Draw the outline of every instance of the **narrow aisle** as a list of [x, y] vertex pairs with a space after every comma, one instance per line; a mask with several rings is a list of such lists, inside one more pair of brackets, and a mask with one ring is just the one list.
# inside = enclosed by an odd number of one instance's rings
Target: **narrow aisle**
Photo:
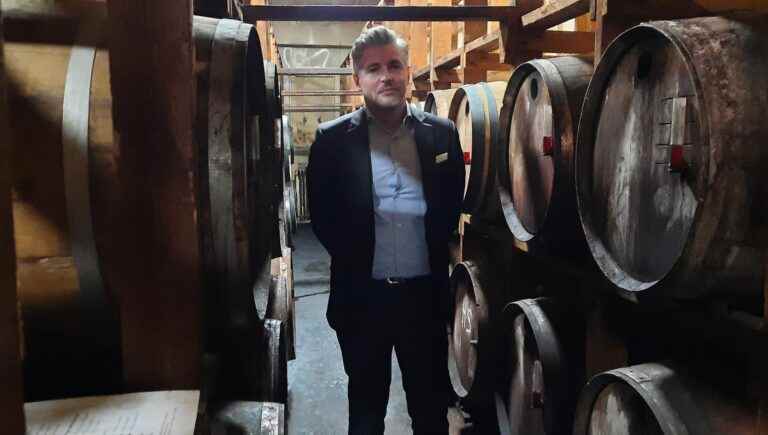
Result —
[[[339, 348], [334, 332], [327, 324], [325, 313], [328, 297], [329, 257], [315, 237], [309, 225], [299, 225], [295, 238], [294, 265], [296, 332], [296, 359], [288, 363], [289, 393], [287, 433], [291, 435], [342, 435], [346, 433], [347, 423], [346, 379]], [[393, 375], [386, 424], [386, 435], [402, 435], [411, 433], [399, 368], [393, 358]]]

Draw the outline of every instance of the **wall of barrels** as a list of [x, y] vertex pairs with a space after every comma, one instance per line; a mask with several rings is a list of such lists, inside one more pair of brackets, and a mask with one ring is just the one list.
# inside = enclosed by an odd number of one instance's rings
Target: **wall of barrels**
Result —
[[768, 193], [760, 176], [768, 170], [766, 110], [768, 106], [768, 38], [765, 6], [739, 5], [747, 11], [732, 11], [716, 2], [644, 13], [617, 0], [608, 13], [603, 1], [593, 13], [595, 53], [545, 54], [516, 63], [505, 82], [458, 83], [425, 94], [424, 110], [453, 120], [459, 132], [467, 173], [459, 242], [452, 255], [451, 278], [453, 317], [449, 324], [449, 371], [468, 434], [768, 434], [768, 378], [766, 281]]
[[[109, 30], [105, 5], [88, 5], [83, 11], [61, 8], [52, 2], [30, 5], [4, 0], [2, 11], [8, 18], [2, 46], [2, 115], [3, 189], [8, 181], [10, 192], [3, 191], [3, 236], [15, 261], [16, 289], [6, 289], [5, 267], [2, 279], [3, 296], [17, 294], [18, 305], [10, 303], [13, 315], [3, 312], [3, 319], [20, 319], [2, 333], [19, 330], [24, 402], [127, 392], [136, 387], [128, 386], [123, 368], [129, 350], [125, 345], [126, 324], [120, 309], [130, 295], [122, 294], [129, 241], [125, 235], [127, 186], [125, 158], [116, 126], [112, 87], [117, 66], [110, 63]], [[287, 393], [287, 361], [295, 358], [292, 241], [297, 219], [291, 131], [284, 116], [275, 65], [263, 59], [256, 28], [239, 20], [194, 17], [190, 23], [194, 53], [194, 137], [194, 212], [188, 217], [196, 222], [199, 263], [189, 267], [199, 272], [200, 292], [200, 324], [189, 324], [190, 337], [202, 337], [196, 361], [186, 363], [200, 368], [200, 380], [189, 386], [201, 389], [199, 421], [215, 428], [248, 427], [252, 422], [235, 422], [243, 409], [269, 409], [275, 422], [282, 422]], [[4, 377], [19, 367], [3, 354]], [[53, 22], [55, 32], [35, 33]]]

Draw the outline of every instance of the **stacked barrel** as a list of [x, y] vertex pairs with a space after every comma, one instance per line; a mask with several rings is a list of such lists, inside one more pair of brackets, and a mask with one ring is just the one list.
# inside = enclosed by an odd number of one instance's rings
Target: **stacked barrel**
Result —
[[[589, 58], [567, 56], [533, 60], [519, 65], [501, 89], [484, 83], [429, 94], [424, 109], [453, 120], [459, 132], [467, 170], [461, 250], [452, 273], [453, 319], [448, 326], [451, 379], [460, 402], [473, 417], [480, 432], [510, 434], [611, 433], [760, 433], [767, 428], [758, 416], [768, 399], [764, 369], [764, 336], [751, 340], [763, 327], [768, 189], [761, 179], [768, 169], [766, 108], [768, 104], [768, 36], [765, 17], [732, 16], [640, 23], [615, 39], [594, 68]], [[498, 119], [490, 115], [500, 107]]]
[[[122, 382], [120, 326], [117, 307], [121, 298], [111, 290], [121, 278], [114, 265], [124, 257], [122, 232], [119, 139], [113, 130], [109, 54], [103, 16], [72, 20], [74, 42], [45, 44], [31, 35], [28, 43], [16, 33], [13, 41], [4, 44], [4, 69], [7, 79], [12, 157], [14, 236], [22, 328], [26, 400], [36, 400], [119, 392]], [[273, 68], [269, 87], [255, 27], [239, 21], [194, 17], [197, 103], [195, 110], [196, 173], [200, 252], [204, 277], [204, 325], [188, 325], [203, 330], [205, 356], [201, 357], [209, 400], [254, 400], [285, 403], [287, 392], [287, 358], [293, 354], [292, 277], [289, 218], [278, 216], [278, 210], [294, 210], [293, 195], [281, 193], [293, 186], [289, 165], [287, 129], [278, 127], [282, 120], [277, 77]], [[281, 237], [274, 237], [279, 224], [286, 226]]]
[[292, 268], [280, 266], [291, 260], [285, 241], [290, 230], [281, 231], [284, 181], [283, 169], [282, 110], [276, 65], [263, 60], [254, 26], [239, 21], [194, 17], [194, 26], [197, 54], [198, 88], [197, 132], [199, 148], [201, 183], [201, 240], [206, 261], [208, 334], [206, 350], [217, 360], [221, 398], [254, 399], [285, 403], [287, 395], [287, 358], [293, 353], [292, 296]]

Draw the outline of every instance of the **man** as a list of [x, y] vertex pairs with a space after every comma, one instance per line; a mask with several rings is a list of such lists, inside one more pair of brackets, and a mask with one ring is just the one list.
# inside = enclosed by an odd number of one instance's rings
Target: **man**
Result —
[[453, 123], [406, 105], [405, 94], [409, 78], [407, 44], [389, 29], [380, 26], [365, 30], [354, 43], [351, 51], [355, 82], [363, 94], [366, 107], [319, 126], [308, 166], [310, 211], [314, 232], [331, 256], [331, 287], [327, 315], [329, 323], [336, 331], [348, 380], [349, 434], [382, 434], [389, 392], [393, 348], [401, 370], [408, 408], [415, 434], [447, 434], [447, 407], [451, 396], [447, 368], [447, 339], [445, 327], [448, 309], [448, 241], [457, 226], [464, 184], [464, 166], [457, 133]]

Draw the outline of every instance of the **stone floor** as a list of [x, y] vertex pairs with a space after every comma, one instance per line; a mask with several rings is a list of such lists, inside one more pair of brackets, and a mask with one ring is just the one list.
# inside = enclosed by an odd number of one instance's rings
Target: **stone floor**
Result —
[[[296, 359], [288, 363], [289, 389], [287, 435], [346, 435], [347, 427], [346, 376], [343, 369], [340, 351], [333, 331], [326, 322], [325, 311], [328, 297], [329, 261], [328, 255], [314, 236], [309, 225], [300, 225], [295, 237], [294, 264], [296, 324]], [[393, 376], [386, 422], [386, 435], [398, 435], [411, 433], [399, 368], [393, 356]]]

